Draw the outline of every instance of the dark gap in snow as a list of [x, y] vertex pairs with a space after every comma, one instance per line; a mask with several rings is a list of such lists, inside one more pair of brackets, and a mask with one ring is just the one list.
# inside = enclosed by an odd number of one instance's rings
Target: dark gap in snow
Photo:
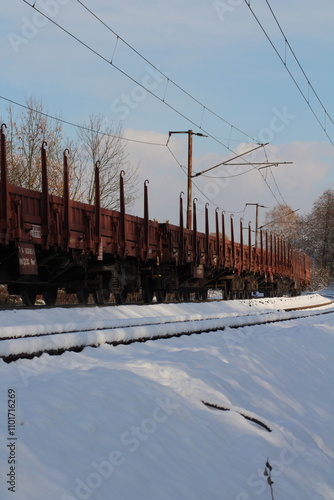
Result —
[[[272, 431], [267, 425], [255, 418], [241, 413], [240, 412], [236, 412], [238, 413], [247, 420], [248, 420], [259, 425], [265, 429], [269, 432], [273, 432]], [[214, 404], [203, 401], [201, 402], [207, 407], [223, 411], [232, 411], [228, 408], [227, 408]]]
[[[83, 345], [79, 346], [75, 346], [67, 348], [62, 348], [49, 350], [45, 350], [36, 352], [28, 353], [11, 354], [0, 357], [4, 362], [8, 364], [12, 362], [16, 361], [20, 359], [31, 359], [42, 356], [43, 354], [47, 354], [51, 356], [58, 356], [68, 351], [71, 352], [75, 352], [79, 353], [87, 346]], [[88, 347], [100, 347], [97, 345], [91, 345]]]

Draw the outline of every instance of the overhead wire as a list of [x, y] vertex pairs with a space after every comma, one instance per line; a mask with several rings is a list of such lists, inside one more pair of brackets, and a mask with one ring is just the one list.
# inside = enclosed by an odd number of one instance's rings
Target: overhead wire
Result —
[[[326, 129], [326, 125], [323, 125], [318, 115], [311, 104], [308, 96], [306, 96], [301, 87], [298, 83], [292, 72], [289, 68], [287, 63], [286, 56], [283, 58], [280, 53], [276, 46], [265, 29], [263, 25], [254, 11], [251, 6], [250, 1], [244, 0], [247, 6], [263, 32], [282, 63], [293, 81], [295, 85], [313, 114], [317, 121], [329, 140], [334, 147], [334, 140], [330, 136]], [[307, 76], [301, 65], [279, 23], [268, 1], [269, 0], [265, 0], [271, 13], [274, 17], [275, 21], [278, 26], [281, 33], [284, 38], [285, 48], [288, 47], [290, 51], [297, 63], [307, 83], [309, 89], [311, 89], [322, 108], [324, 112], [325, 122], [327, 116], [330, 120], [334, 125], [334, 123], [328, 112], [319, 97]]]
[[[113, 137], [118, 139], [147, 145], [162, 146], [167, 148], [181, 169], [184, 171], [185, 167], [181, 164], [173, 152], [168, 144], [162, 143], [155, 143], [146, 141], [142, 141], [123, 137], [99, 131], [94, 130], [91, 128], [76, 124], [67, 120], [62, 119], [41, 111], [40, 110], [36, 110], [28, 106], [13, 100], [0, 95], [0, 99], [2, 99], [8, 102], [18, 106], [32, 111], [43, 116], [77, 128], [96, 133], [105, 136]], [[222, 178], [230, 178], [235, 177], [243, 175], [257, 168], [253, 167], [245, 172], [238, 174], [221, 177]], [[222, 209], [204, 194], [193, 180], [193, 183], [201, 194], [209, 201], [219, 208]], [[203, 177], [211, 178], [212, 177], [203, 175]], [[238, 212], [232, 212], [235, 213], [240, 213]]]
[[[197, 123], [165, 100], [160, 97], [117, 65], [111, 60], [107, 59], [107, 58], [78, 37], [58, 23], [53, 19], [35, 6], [30, 4], [27, 0], [21, 0], [26, 4], [51, 22], [69, 36], [75, 40], [102, 60], [113, 67], [136, 84], [160, 101], [190, 123], [197, 127], [207, 134], [211, 138], [225, 148], [234, 153], [234, 152], [230, 147], [219, 140], [203, 128], [202, 124]], [[199, 105], [235, 130], [257, 143], [256, 139], [255, 139], [232, 124], [213, 111], [208, 108], [168, 77], [152, 64], [130, 45], [124, 41], [124, 43], [133, 50], [157, 71], [161, 74], [171, 83], [181, 90], [186, 95]], [[119, 35], [110, 28], [111, 31], [117, 36], [119, 40], [123, 40]], [[78, 0], [76, 1], [83, 5], [85, 5]], [[105, 23], [101, 20], [99, 21], [105, 25]], [[99, 16], [93, 15], [98, 19]]]
[[[220, 206], [213, 202], [198, 186], [194, 181], [192, 178], [192, 182], [194, 186], [201, 194], [204, 198], [215, 206], [215, 207], [221, 209], [219, 210], [223, 210]], [[167, 142], [167, 148], [177, 163], [183, 173], [187, 176], [187, 167], [183, 166], [179, 161], [176, 156], [172, 151]]]
[[193, 181], [193, 184], [196, 188], [201, 194], [208, 202], [212, 203], [213, 206], [226, 213], [234, 214], [243, 213], [243, 211], [229, 211], [223, 208], [212, 200], [199, 188], [197, 184]]
[[[238, 177], [246, 174], [253, 171], [254, 170], [258, 168], [255, 166], [244, 172], [241, 172], [237, 174], [226, 175], [220, 176], [221, 175], [214, 176], [210, 176], [205, 174], [201, 174], [201, 177], [212, 179], [222, 179]], [[228, 164], [225, 166], [229, 166]]]
[[[97, 20], [112, 33], [117, 37], [117, 40], [120, 40], [156, 71], [163, 76], [166, 80], [166, 84], [170, 83], [183, 92], [186, 96], [191, 98], [191, 99], [202, 107], [202, 115], [201, 122], [202, 122], [205, 111], [209, 112], [218, 118], [231, 127], [230, 136], [233, 129], [239, 132], [243, 135], [251, 139], [255, 142], [257, 141], [248, 134], [243, 131], [215, 112], [206, 106], [191, 94], [169, 77], [162, 71], [144, 56], [123, 38], [118, 34], [106, 23], [96, 14], [90, 9], [80, 0], [76, 0], [79, 4]], [[201, 123], [198, 127], [201, 129]]]
[[258, 168], [257, 172], [258, 171], [265, 183], [269, 189], [274, 198], [279, 206], [283, 205], [282, 204], [278, 199], [275, 194], [267, 180], [263, 175], [261, 171]]
[[271, 174], [275, 184], [277, 190], [282, 200], [285, 205], [288, 205], [284, 198], [278, 185], [275, 177], [271, 167], [270, 166], [269, 170]]
[[116, 138], [122, 140], [131, 142], [140, 143], [147, 145], [162, 146], [166, 145], [163, 143], [157, 143], [128, 138], [122, 136], [111, 134], [106, 132], [98, 131], [86, 126], [77, 124], [75, 123], [49, 114], [18, 102], [1, 95], [0, 94], [0, 99], [4, 100], [19, 107], [32, 111], [35, 113], [50, 119], [72, 126], [76, 128], [95, 133], [99, 135]]
[[[199, 187], [196, 182], [192, 178], [192, 182], [195, 187], [207, 201], [211, 203], [217, 208], [227, 213], [234, 214], [244, 213], [244, 210], [236, 211], [229, 211], [225, 209], [224, 209], [207, 196]], [[176, 156], [171, 149], [167, 143], [167, 147], [175, 161], [181, 169], [182, 172], [186, 175], [187, 175], [187, 167], [186, 167], [180, 163]], [[253, 168], [245, 172], [237, 175], [242, 175], [247, 173], [257, 167], [253, 167]], [[232, 175], [230, 176], [224, 178], [236, 177]], [[203, 175], [203, 177], [207, 177], [211, 178], [211, 177]]]
[[300, 210], [298, 209], [294, 210], [291, 210], [286, 213], [282, 216], [269, 222], [264, 224], [257, 229], [262, 229], [262, 228], [272, 224], [279, 221], [280, 220], [288, 216], [289, 215], [293, 214], [298, 211]]
[[[254, 142], [259, 143], [248, 134], [239, 129], [216, 113], [208, 108], [172, 80], [162, 72], [122, 38], [103, 21], [79, 0], [76, 1], [100, 22], [105, 26], [117, 37], [116, 44], [114, 48], [113, 55], [115, 54], [117, 43], [120, 39], [124, 43], [139, 56], [149, 64], [153, 68], [166, 78], [167, 84], [170, 82], [201, 106], [203, 107], [203, 111], [200, 125], [197, 123], [166, 101], [164, 95], [163, 99], [119, 67], [113, 61], [108, 59], [78, 37], [62, 26], [35, 6], [36, 2], [32, 5], [27, 0], [23, 0], [23, 2], [43, 16], [69, 36], [105, 62], [112, 66], [122, 74], [156, 98], [189, 122], [203, 131], [211, 138], [233, 153], [235, 153], [230, 147], [222, 142], [207, 131], [202, 125], [203, 115], [206, 110], [228, 125], [233, 129], [239, 132], [250, 139]], [[162, 146], [162, 144], [154, 143], [123, 138], [125, 140], [136, 142]], [[59, 121], [78, 127], [78, 125], [68, 121], [59, 119]], [[248, 161], [244, 160], [247, 166]], [[229, 142], [232, 140], [230, 135]], [[249, 7], [251, 6], [246, 2]], [[11, 100], [4, 98], [9, 101]]]
[[179, 161], [176, 156], [173, 152], [167, 142], [166, 146], [170, 153], [177, 163], [181, 169], [184, 168], [185, 168]]
[[[269, 167], [269, 170], [273, 178], [275, 185], [280, 196], [284, 204], [287, 205], [286, 201], [285, 201], [279, 188], [274, 175], [271, 167]], [[267, 184], [271, 192], [273, 192], [272, 191], [267, 182], [267, 170], [264, 179], [265, 183]], [[264, 153], [267, 161], [269, 161], [268, 158], [265, 148], [262, 149], [264, 149]], [[278, 201], [275, 195], [275, 200], [277, 201], [279, 205], [281, 205]]]
[[304, 70], [300, 62], [297, 57], [280, 25], [276, 16], [268, 0], [265, 0], [272, 15], [281, 33], [284, 38], [286, 44], [289, 48], [292, 54], [308, 84], [322, 108], [325, 114], [330, 120], [333, 125], [334, 125], [334, 121], [333, 120], [327, 111], [320, 98], [318, 94], [311, 83]]

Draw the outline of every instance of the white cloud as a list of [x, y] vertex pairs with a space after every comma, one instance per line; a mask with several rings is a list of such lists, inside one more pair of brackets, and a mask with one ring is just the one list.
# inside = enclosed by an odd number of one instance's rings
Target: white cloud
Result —
[[[268, 147], [269, 160], [294, 161], [294, 165], [272, 168], [279, 191], [270, 172], [261, 171], [271, 189], [256, 171], [225, 180], [200, 177], [194, 181], [211, 201], [211, 212], [216, 204], [228, 211], [240, 212], [247, 219], [253, 216], [250, 208], [243, 214], [245, 203], [258, 202], [271, 208], [281, 200], [280, 191], [287, 203], [303, 212], [310, 211], [313, 202], [323, 191], [334, 183], [331, 167], [333, 163], [333, 147], [325, 142], [306, 142], [306, 137], [323, 138], [322, 132], [296, 90], [243, 1], [224, 0], [223, 4], [231, 6], [223, 20], [219, 16], [212, 1], [193, 0], [164, 2], [151, 0], [144, 2], [129, 0], [123, 2], [87, 1], [87, 5], [126, 40], [183, 87], [229, 121], [252, 135], [270, 128], [272, 122], [278, 130], [276, 110], [285, 110], [297, 116], [272, 139], [286, 143]], [[135, 84], [49, 23], [25, 44], [17, 55], [10, 49], [7, 32], [22, 33], [22, 17], [32, 18], [34, 11], [21, 1], [4, 4], [0, 22], [3, 95], [21, 102], [31, 94], [41, 96], [48, 110], [70, 121], [80, 123], [92, 113], [102, 113], [117, 122], [121, 113], [112, 112], [112, 104], [124, 94], [138, 99], [125, 122], [126, 135], [143, 141], [166, 143], [168, 130], [186, 130], [195, 126], [149, 95], [144, 99]], [[332, 0], [323, 0], [320, 4], [310, 0], [293, 0], [274, 7], [276, 13], [293, 46], [297, 43], [298, 54], [312, 77], [321, 81], [321, 96], [324, 102], [330, 103], [333, 74], [330, 64], [333, 16]], [[177, 222], [179, 193], [186, 190], [186, 175], [179, 165], [187, 163], [186, 136], [174, 137], [170, 144], [175, 159], [166, 147], [128, 143], [130, 161], [140, 166], [140, 191], [145, 178], [149, 179], [151, 217]], [[84, 11], [77, 2], [71, 0], [60, 9], [56, 19], [109, 58], [113, 55], [115, 36]], [[228, 138], [231, 132], [230, 127], [187, 101], [181, 93], [175, 93], [171, 103], [181, 112], [202, 123], [214, 136]], [[231, 156], [210, 139], [200, 140], [207, 145], [205, 151], [194, 146], [194, 170], [203, 170]], [[122, 49], [120, 43], [116, 52], [119, 62], [142, 82], [147, 64]], [[142, 200], [138, 200], [134, 210], [142, 215]], [[164, 95], [165, 81], [156, 88], [159, 95]], [[268, 8], [260, 14], [269, 22]], [[194, 196], [207, 200], [194, 188]], [[271, 35], [273, 24], [272, 19], [268, 27]], [[235, 128], [230, 138], [237, 139]], [[167, 96], [171, 97], [172, 88], [170, 84]], [[153, 130], [166, 130], [164, 135]], [[239, 173], [228, 171], [231, 176]], [[210, 176], [220, 172], [213, 170]]]
[[[277, 205], [277, 201], [283, 203], [282, 197], [294, 209], [300, 209], [300, 214], [309, 212], [315, 199], [326, 189], [332, 187], [334, 180], [331, 169], [334, 159], [334, 152], [332, 146], [318, 142], [309, 143], [295, 142], [271, 147], [267, 152], [269, 161], [292, 161], [293, 165], [281, 165], [270, 170], [261, 170], [263, 178], [256, 169], [249, 171], [252, 167], [226, 167], [210, 171], [207, 177], [199, 177], [193, 180], [207, 198], [194, 188], [194, 194], [199, 200], [199, 217], [203, 218], [201, 207], [210, 199], [211, 221], [216, 204], [228, 212], [234, 212], [236, 217], [244, 216], [245, 223], [255, 218], [251, 206], [244, 211], [246, 203], [261, 203], [269, 209]], [[149, 186], [150, 198], [150, 217], [162, 221], [168, 219], [174, 223], [178, 223], [178, 209], [179, 193], [186, 190], [186, 176], [166, 147], [129, 143], [127, 147], [131, 163], [139, 163], [141, 183], [147, 178], [150, 182]], [[208, 168], [232, 156], [209, 153], [193, 158], [194, 171]], [[167, 135], [154, 132], [126, 129], [125, 136], [135, 139], [165, 144]], [[181, 164], [186, 165], [187, 160], [186, 140], [181, 138], [173, 140], [172, 151]], [[142, 215], [142, 197], [131, 211]], [[260, 156], [251, 158], [251, 161], [260, 161]], [[245, 145], [240, 145], [241, 150], [247, 149]], [[261, 211], [260, 216], [264, 217], [266, 211]]]

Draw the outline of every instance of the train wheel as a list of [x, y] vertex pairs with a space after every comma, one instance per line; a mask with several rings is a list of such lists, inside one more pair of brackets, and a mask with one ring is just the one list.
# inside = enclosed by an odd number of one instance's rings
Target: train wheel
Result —
[[58, 289], [56, 288], [51, 288], [43, 291], [43, 299], [44, 301], [47, 306], [54, 306], [56, 302], [57, 298]]
[[178, 290], [177, 289], [174, 293], [174, 297], [175, 301], [179, 302], [180, 300], [181, 302], [182, 296], [182, 295], [180, 291]]
[[127, 298], [127, 292], [125, 291], [120, 292], [122, 293], [116, 293], [114, 294], [115, 298], [115, 301], [117, 305], [121, 305], [125, 303]]
[[95, 303], [99, 305], [105, 305], [109, 303], [110, 295], [110, 291], [106, 289], [97, 288], [93, 291], [93, 295]]
[[201, 300], [206, 301], [208, 298], [208, 289], [202, 289], [200, 294], [201, 296]]
[[166, 291], [164, 290], [158, 290], [160, 291], [156, 291], [156, 295], [157, 301], [158, 303], [162, 303], [165, 302], [166, 298]]
[[36, 294], [37, 296], [36, 289], [34, 288], [29, 286], [25, 286], [27, 287], [21, 288], [20, 293], [22, 301], [26, 306], [32, 306], [35, 304], [36, 300]]
[[183, 290], [182, 295], [183, 301], [188, 302], [190, 299], [190, 291], [188, 290]]
[[89, 296], [89, 290], [86, 288], [81, 288], [83, 289], [78, 289], [76, 295], [77, 295], [77, 299], [79, 303], [79, 304], [86, 305], [88, 304]]

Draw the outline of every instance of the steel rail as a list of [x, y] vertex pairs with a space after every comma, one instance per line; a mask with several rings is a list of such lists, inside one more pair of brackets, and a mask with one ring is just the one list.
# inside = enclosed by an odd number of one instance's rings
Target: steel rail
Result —
[[[195, 319], [175, 321], [171, 321], [163, 323], [152, 323], [111, 328], [111, 326], [99, 329], [77, 330], [69, 332], [41, 334], [27, 337], [7, 338], [0, 339], [0, 358], [8, 363], [20, 359], [30, 359], [40, 356], [45, 353], [51, 355], [60, 355], [68, 351], [80, 352], [86, 347], [98, 347], [104, 344], [116, 346], [121, 345], [126, 345], [138, 342], [145, 342], [151, 340], [158, 340], [189, 335], [223, 331], [227, 328], [236, 329], [242, 328], [248, 326], [256, 326], [266, 324], [275, 323], [334, 313], [334, 308], [323, 310], [315, 311], [315, 307], [323, 307], [323, 304], [284, 310], [260, 313], [249, 315], [219, 318], [203, 319]], [[86, 336], [87, 343], [75, 343], [66, 347], [57, 347], [56, 342], [54, 347], [43, 349], [37, 349], [33, 352], [19, 352], [15, 349], [8, 353], [1, 352], [1, 342], [7, 342], [7, 347], [14, 347], [17, 342], [21, 340], [34, 339], [37, 337], [53, 337], [57, 335], [57, 341], [73, 333], [76, 334], [81, 333]], [[97, 339], [101, 331], [121, 332], [124, 336], [124, 331], [131, 328], [137, 328], [137, 338], [113, 339]], [[153, 331], [151, 335], [148, 335], [148, 329], [158, 327], [166, 332], [157, 334]], [[183, 325], [178, 331], [168, 333], [168, 329], [173, 325]], [[91, 340], [88, 339], [90, 332], [95, 339]], [[298, 315], [291, 313], [301, 311]], [[190, 323], [192, 324], [190, 327], [184, 326]], [[142, 337], [140, 329], [144, 329]]]

